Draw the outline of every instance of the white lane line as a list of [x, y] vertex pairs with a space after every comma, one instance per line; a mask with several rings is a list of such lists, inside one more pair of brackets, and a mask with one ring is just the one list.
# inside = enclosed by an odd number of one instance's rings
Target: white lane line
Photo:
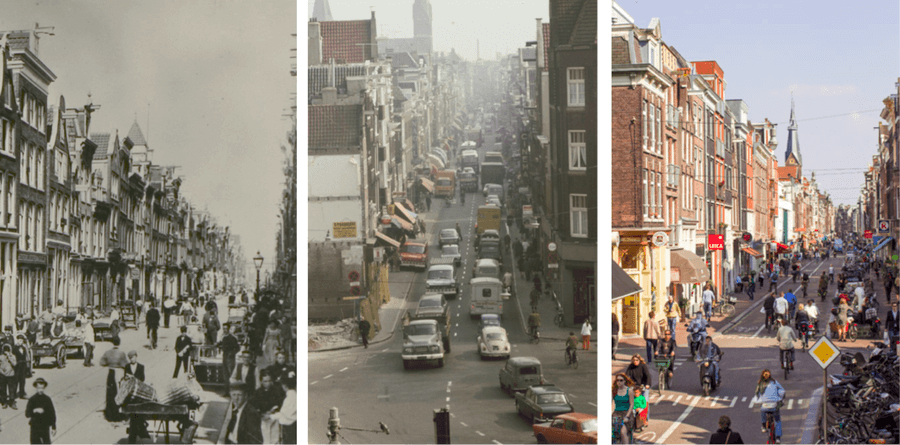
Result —
[[447, 391], [448, 394], [449, 392], [450, 394], [451, 390], [448, 386]]
[[573, 398], [577, 398], [578, 397], [573, 394], [567, 394], [568, 396]]
[[465, 427], [469, 427], [468, 426], [466, 423], [462, 422], [460, 422], [461, 425]]
[[789, 410], [793, 408], [793, 405], [794, 399], [789, 399], [789, 401], [786, 408], [787, 409]]
[[454, 336], [457, 336], [457, 334], [458, 333], [454, 332]]
[[331, 374], [329, 375], [323, 378], [326, 379], [327, 379], [333, 376], [333, 374]]
[[759, 329], [750, 337], [752, 338], [756, 338], [765, 327], [765, 324], [764, 324], [759, 327]]
[[666, 398], [667, 399], [671, 399], [673, 397], [672, 394], [668, 394]]
[[342, 369], [338, 372], [343, 372], [348, 369], [350, 368], [346, 367]]
[[703, 399], [706, 400], [710, 400], [710, 396], [707, 396]]
[[446, 402], [449, 402], [450, 401], [450, 397], [447, 397], [446, 400]]
[[451, 417], [455, 418], [455, 414], [451, 412], [450, 415]]
[[712, 401], [710, 406], [716, 406], [717, 402], [718, 402], [719, 398], [717, 395]]
[[659, 399], [658, 397], [654, 403], [654, 405], [658, 405], [660, 402], [664, 400], [664, 397], [660, 396]]
[[452, 385], [452, 381], [448, 381], [448, 387]]
[[478, 434], [483, 437], [484, 436], [486, 435], [482, 433], [481, 432], [476, 430], [475, 432]]
[[498, 445], [502, 445], [502, 443], [496, 440], [492, 440], [492, 442], [498, 444]]
[[741, 400], [742, 404], [744, 402], [746, 402], [747, 398], [745, 395], [744, 398], [743, 396]]
[[382, 352], [388, 352], [389, 350], [389, 348], [382, 350]]
[[680, 400], [682, 399], [683, 395], [679, 395], [676, 399], [677, 400], [673, 401], [673, 406], [677, 405]]
[[732, 401], [732, 402], [730, 406], [730, 408], [733, 408], [737, 402], [738, 400], [738, 399], [736, 396]]
[[319, 381], [314, 381], [310, 383], [310, 386], [314, 385]]
[[593, 403], [589, 402], [588, 403], [589, 405], [593, 405], [591, 406], [597, 407], [597, 405]]
[[669, 428], [657, 441], [656, 443], [666, 443], [666, 439], [680, 426], [681, 422], [685, 420], [688, 415], [700, 399], [698, 395], [686, 409], [679, 417]]

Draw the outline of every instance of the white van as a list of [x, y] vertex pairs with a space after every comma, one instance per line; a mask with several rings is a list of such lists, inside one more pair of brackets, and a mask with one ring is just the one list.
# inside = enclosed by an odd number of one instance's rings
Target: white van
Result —
[[470, 316], [475, 317], [485, 314], [495, 314], [502, 316], [503, 311], [502, 294], [502, 284], [499, 279], [492, 277], [478, 277], [470, 280]]

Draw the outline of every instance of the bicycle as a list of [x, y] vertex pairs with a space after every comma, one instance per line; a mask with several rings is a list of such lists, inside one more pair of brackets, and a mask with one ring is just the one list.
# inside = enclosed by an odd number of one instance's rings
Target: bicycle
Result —
[[[777, 443], [776, 432], [775, 413], [767, 410], [766, 415], [766, 428], [768, 435], [767, 444], [773, 444]], [[770, 403], [763, 403], [762, 408], [770, 409], [777, 407], [777, 403]]]
[[668, 373], [671, 362], [671, 358], [662, 358], [656, 357], [654, 359], [654, 363], [657, 368], [658, 372], [658, 393], [660, 396], [666, 388], [670, 387], [669, 382], [670, 384]]
[[765, 327], [768, 333], [770, 333], [775, 326], [776, 324], [774, 313], [767, 313], [766, 316]]
[[532, 327], [530, 334], [531, 338], [532, 339], [530, 339], [533, 344], [538, 344], [540, 340], [539, 328], [535, 326], [536, 327]]
[[716, 305], [712, 309], [712, 315], [723, 315], [727, 318], [735, 314], [735, 309], [732, 303], [728, 301], [723, 301]]
[[791, 350], [787, 350], [781, 350], [781, 357], [782, 367], [784, 371], [784, 377], [787, 381], [792, 362], [789, 359]]
[[571, 366], [574, 370], [578, 368], [578, 361], [577, 354], [575, 349], [570, 349], [572, 350], [567, 349], [566, 352], [566, 358], [565, 356], [567, 366]]
[[628, 443], [633, 443], [633, 432], [625, 423], [625, 418], [618, 416], [614, 416], [612, 419], [612, 444], [619, 444], [623, 443], [621, 435], [621, 430], [624, 425], [628, 435]]
[[557, 297], [555, 292], [553, 292], [552, 295], [555, 303], [557, 307], [557, 313], [554, 319], [555, 324], [559, 327], [563, 327], [564, 321], [564, 312], [562, 307]]

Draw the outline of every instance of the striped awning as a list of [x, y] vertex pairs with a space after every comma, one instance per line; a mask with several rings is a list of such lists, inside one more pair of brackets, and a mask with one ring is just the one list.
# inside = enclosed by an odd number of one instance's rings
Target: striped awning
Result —
[[399, 202], [394, 203], [396, 209], [400, 211], [400, 216], [406, 219], [409, 223], [414, 224], [416, 223], [416, 219], [417, 215], [414, 213], [408, 210]]
[[398, 228], [409, 231], [413, 231], [414, 227], [408, 222], [402, 219], [395, 216], [392, 216], [391, 220], [391, 224]]
[[741, 250], [755, 257], [762, 257], [763, 255], [756, 250], [750, 247], [745, 247]]
[[384, 245], [384, 244], [392, 246], [396, 248], [401, 247], [399, 242], [380, 232], [376, 231], [375, 233], [376, 239], [376, 247], [380, 244]]
[[419, 178], [422, 184], [429, 192], [433, 192], [434, 190], [434, 185], [433, 181], [430, 180], [423, 176], [419, 176]]

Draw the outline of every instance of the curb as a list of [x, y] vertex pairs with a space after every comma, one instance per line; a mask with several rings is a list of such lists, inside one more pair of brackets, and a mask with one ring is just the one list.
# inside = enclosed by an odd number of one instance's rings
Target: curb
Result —
[[818, 427], [820, 423], [821, 409], [821, 400], [824, 391], [821, 386], [814, 391], [810, 401], [808, 410], [803, 428], [803, 434], [800, 443], [809, 443], [807, 444], [817, 443], [818, 438], [816, 437], [818, 432]]

